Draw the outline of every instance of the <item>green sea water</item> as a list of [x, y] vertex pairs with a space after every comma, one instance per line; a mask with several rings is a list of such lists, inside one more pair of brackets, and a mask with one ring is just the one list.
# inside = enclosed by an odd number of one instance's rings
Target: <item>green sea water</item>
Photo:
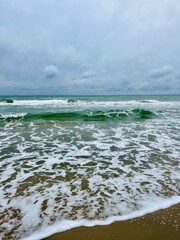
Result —
[[0, 206], [0, 215], [1, 239], [17, 239], [30, 236], [35, 232], [57, 223], [66, 227], [66, 221], [70, 221], [69, 226], [82, 225], [82, 221], [106, 221], [106, 219], [122, 217], [151, 208], [152, 204], [160, 207], [159, 203], [179, 202], [179, 170], [180, 148], [180, 96], [12, 96], [0, 96], [0, 170], [1, 178], [0, 191], [1, 195]]

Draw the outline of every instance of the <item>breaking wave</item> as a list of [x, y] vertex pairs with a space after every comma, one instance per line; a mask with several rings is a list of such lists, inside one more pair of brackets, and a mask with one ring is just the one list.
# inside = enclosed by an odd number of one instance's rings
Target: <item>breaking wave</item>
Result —
[[48, 120], [73, 121], [77, 120], [88, 121], [105, 121], [111, 119], [119, 119], [117, 120], [129, 119], [133, 120], [140, 119], [150, 119], [156, 116], [157, 115], [153, 112], [149, 110], [143, 109], [134, 109], [130, 110], [121, 110], [93, 111], [88, 111], [60, 112], [55, 112], [35, 113], [27, 113], [4, 115], [0, 115], [0, 121], [10, 121], [21, 120], [28, 121], [41, 119], [39, 120]]

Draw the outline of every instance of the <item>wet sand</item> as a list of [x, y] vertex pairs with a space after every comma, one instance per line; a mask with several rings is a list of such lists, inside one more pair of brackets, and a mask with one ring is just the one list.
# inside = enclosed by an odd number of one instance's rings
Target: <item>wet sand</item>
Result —
[[170, 208], [161, 210], [141, 217], [126, 221], [116, 222], [110, 225], [103, 226], [87, 227], [80, 227], [60, 233], [54, 235], [50, 237], [46, 238], [46, 240], [180, 240], [180, 203]]

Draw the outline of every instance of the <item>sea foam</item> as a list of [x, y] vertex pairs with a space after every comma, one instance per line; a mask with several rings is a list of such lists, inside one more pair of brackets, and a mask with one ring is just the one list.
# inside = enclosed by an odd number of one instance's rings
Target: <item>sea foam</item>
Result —
[[34, 233], [28, 237], [22, 238], [22, 240], [37, 240], [42, 239], [57, 233], [60, 232], [66, 231], [74, 228], [83, 226], [87, 227], [91, 227], [101, 225], [101, 226], [106, 225], [112, 224], [114, 222], [119, 221], [123, 221], [143, 216], [150, 213], [163, 209], [170, 207], [175, 204], [176, 204], [180, 203], [180, 198], [179, 196], [175, 196], [167, 200], [159, 198], [157, 199], [149, 199], [145, 201], [144, 203], [142, 199], [142, 209], [133, 212], [125, 215], [123, 216], [113, 216], [106, 218], [108, 219], [100, 220], [93, 220], [89, 221], [85, 219], [77, 220], [66, 220], [58, 222], [50, 226], [43, 228], [40, 230]]

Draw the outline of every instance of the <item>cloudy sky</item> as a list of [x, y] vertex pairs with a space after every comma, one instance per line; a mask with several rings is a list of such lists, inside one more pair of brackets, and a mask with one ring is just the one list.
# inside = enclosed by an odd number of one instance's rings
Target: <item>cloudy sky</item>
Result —
[[165, 93], [169, 94], [180, 93], [180, 0], [87, 0], [0, 0], [0, 94], [124, 94], [152, 94]]

